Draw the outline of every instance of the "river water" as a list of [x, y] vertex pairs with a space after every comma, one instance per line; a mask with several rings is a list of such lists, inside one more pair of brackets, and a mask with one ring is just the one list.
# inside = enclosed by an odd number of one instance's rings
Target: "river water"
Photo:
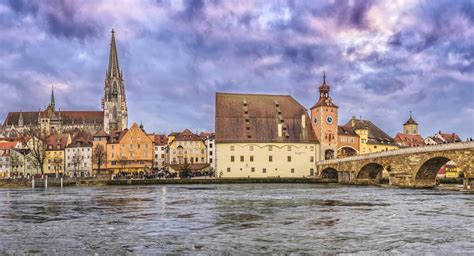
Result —
[[474, 252], [474, 195], [457, 192], [433, 190], [392, 189], [388, 188], [311, 184], [237, 184], [233, 185], [218, 185], [95, 187], [79, 187], [36, 189], [0, 190], [0, 253], [81, 254], [145, 254], [168, 253], [187, 254], [232, 253], [239, 254], [262, 253], [324, 253], [377, 254], [381, 252], [411, 254], [424, 253], [445, 254]]

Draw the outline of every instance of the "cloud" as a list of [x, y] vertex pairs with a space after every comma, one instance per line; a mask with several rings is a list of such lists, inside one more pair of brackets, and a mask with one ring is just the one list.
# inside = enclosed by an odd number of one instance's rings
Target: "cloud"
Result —
[[424, 136], [440, 130], [459, 133], [464, 137], [473, 136], [472, 122], [474, 62], [474, 9], [472, 1], [332, 1], [316, 4], [312, 1], [227, 1], [209, 0], [175, 1], [162, 0], [141, 2], [124, 0], [119, 3], [107, 1], [54, 1], [36, 2], [19, 0], [0, 3], [0, 90], [9, 92], [7, 98], [0, 102], [0, 119], [9, 111], [34, 110], [47, 104], [51, 84], [58, 84], [56, 103], [63, 109], [99, 109], [107, 63], [110, 31], [113, 27], [116, 32], [121, 67], [124, 73], [131, 121], [142, 121], [148, 131], [165, 131], [202, 128], [212, 130], [214, 126], [213, 108], [216, 91], [229, 92], [291, 94], [308, 108], [317, 100], [322, 70], [327, 71], [332, 96], [338, 105], [342, 122], [354, 115], [370, 119], [392, 135], [399, 131], [410, 110], [414, 110]]

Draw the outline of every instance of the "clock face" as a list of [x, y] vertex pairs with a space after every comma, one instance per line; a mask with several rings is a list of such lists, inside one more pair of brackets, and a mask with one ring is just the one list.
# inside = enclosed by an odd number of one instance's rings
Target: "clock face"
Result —
[[328, 116], [326, 119], [326, 121], [328, 124], [332, 124], [333, 122], [333, 117], [332, 116]]
[[316, 116], [314, 119], [314, 124], [316, 125], [318, 122], [318, 118]]

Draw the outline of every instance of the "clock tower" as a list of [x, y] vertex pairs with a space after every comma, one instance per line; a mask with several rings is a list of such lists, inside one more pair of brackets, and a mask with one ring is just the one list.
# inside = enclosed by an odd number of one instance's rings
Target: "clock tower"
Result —
[[338, 124], [338, 107], [333, 103], [332, 99], [329, 95], [330, 87], [326, 82], [326, 75], [323, 71], [323, 83], [319, 87], [319, 99], [315, 105], [310, 109], [311, 111], [312, 128], [320, 144], [320, 159], [331, 159], [335, 158], [337, 154]]

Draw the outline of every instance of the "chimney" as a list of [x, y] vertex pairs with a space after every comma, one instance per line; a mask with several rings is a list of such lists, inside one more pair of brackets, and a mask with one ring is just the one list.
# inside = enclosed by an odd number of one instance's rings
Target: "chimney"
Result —
[[301, 116], [302, 128], [305, 129], [306, 127], [306, 118], [305, 117], [307, 116], [303, 115]]
[[278, 124], [278, 137], [282, 137], [282, 124], [280, 124], [282, 123]]

